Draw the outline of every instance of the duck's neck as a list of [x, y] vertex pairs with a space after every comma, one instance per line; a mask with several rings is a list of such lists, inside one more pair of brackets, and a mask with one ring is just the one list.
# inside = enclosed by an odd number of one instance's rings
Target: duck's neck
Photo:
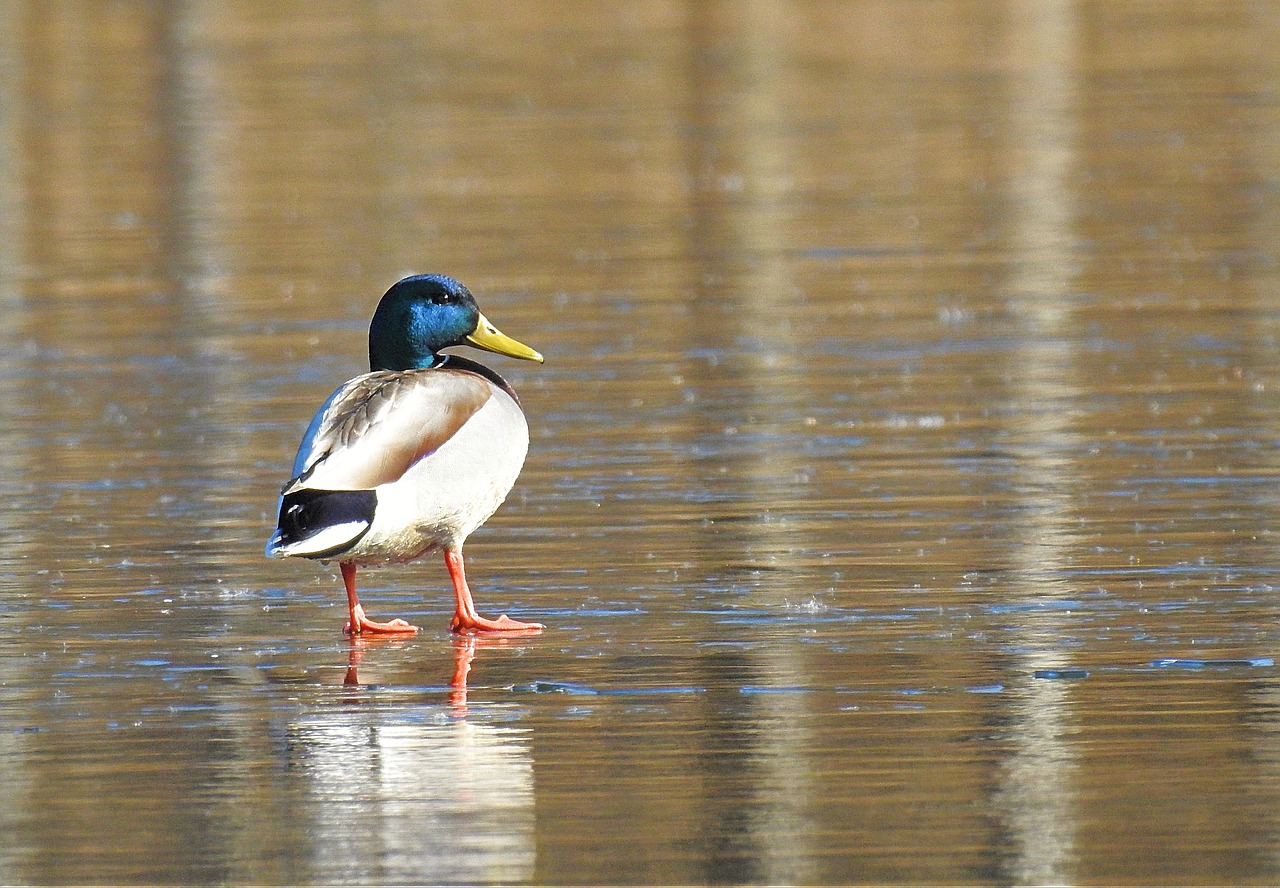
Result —
[[419, 369], [427, 369], [438, 366], [444, 361], [445, 356], [431, 351], [417, 350], [406, 344], [400, 347], [379, 347], [371, 345], [370, 352], [370, 369], [375, 372], [382, 370], [401, 371]]

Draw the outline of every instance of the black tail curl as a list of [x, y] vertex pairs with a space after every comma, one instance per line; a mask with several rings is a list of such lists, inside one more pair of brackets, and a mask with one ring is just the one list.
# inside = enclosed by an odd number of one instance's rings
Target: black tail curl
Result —
[[325, 490], [302, 488], [285, 495], [282, 500], [278, 520], [277, 544], [282, 548], [302, 543], [327, 529], [344, 525], [364, 527], [339, 545], [322, 551], [305, 553], [309, 558], [329, 558], [340, 554], [355, 545], [372, 524], [377, 502], [376, 492], [369, 490]]

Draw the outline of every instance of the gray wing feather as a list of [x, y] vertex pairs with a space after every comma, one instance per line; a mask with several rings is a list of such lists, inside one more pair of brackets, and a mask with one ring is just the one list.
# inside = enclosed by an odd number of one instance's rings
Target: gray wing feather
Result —
[[491, 397], [495, 388], [487, 379], [471, 373], [436, 370], [413, 371], [379, 371], [356, 377], [339, 388], [318, 411], [303, 437], [294, 466], [294, 477], [285, 488], [285, 493], [303, 487], [337, 490], [370, 489], [398, 479], [413, 465], [446, 443]]

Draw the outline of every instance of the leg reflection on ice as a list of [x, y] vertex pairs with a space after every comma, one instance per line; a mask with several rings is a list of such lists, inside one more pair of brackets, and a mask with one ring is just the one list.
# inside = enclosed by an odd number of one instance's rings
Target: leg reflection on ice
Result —
[[[454, 707], [455, 715], [466, 715], [468, 696], [468, 688], [467, 683], [473, 661], [478, 647], [503, 647], [511, 643], [511, 639], [503, 638], [492, 638], [480, 639], [474, 636], [455, 636], [452, 640], [455, 655], [454, 672], [450, 682], [451, 691], [449, 695], [450, 704]], [[363, 653], [369, 642], [364, 639], [352, 639], [348, 657], [348, 663], [343, 684], [350, 686], [360, 685], [359, 668], [363, 659]]]

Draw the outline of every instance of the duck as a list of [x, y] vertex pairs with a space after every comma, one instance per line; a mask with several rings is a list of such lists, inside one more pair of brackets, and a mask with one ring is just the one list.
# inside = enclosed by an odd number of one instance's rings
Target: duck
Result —
[[382, 297], [369, 324], [369, 372], [342, 383], [318, 409], [302, 436], [288, 482], [281, 488], [277, 524], [264, 550], [268, 557], [298, 557], [339, 564], [350, 616], [343, 630], [350, 636], [416, 633], [420, 629], [403, 619], [379, 621], [368, 618], [359, 600], [356, 581], [358, 567], [405, 563], [441, 553], [452, 583], [456, 603], [449, 629], [460, 635], [541, 633], [542, 623], [516, 621], [504, 614], [493, 620], [478, 615], [466, 577], [463, 542], [498, 509], [516, 482], [528, 451], [528, 425], [515, 391], [499, 374], [479, 362], [442, 350], [461, 345], [542, 364], [541, 353], [502, 333], [482, 314], [472, 293], [457, 280], [442, 274], [418, 274], [398, 280]]

